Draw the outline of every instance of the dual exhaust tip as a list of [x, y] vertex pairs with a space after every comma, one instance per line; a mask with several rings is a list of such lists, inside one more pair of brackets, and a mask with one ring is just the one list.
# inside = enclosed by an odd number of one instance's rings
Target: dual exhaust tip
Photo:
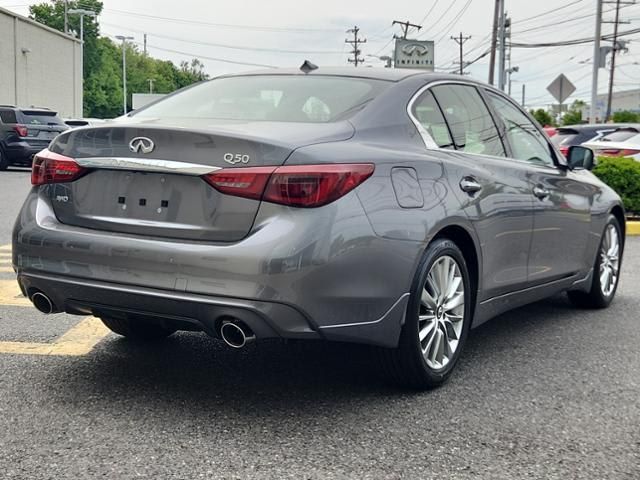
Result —
[[[224, 320], [220, 328], [220, 336], [225, 343], [229, 346], [236, 349], [240, 349], [255, 341], [256, 337], [252, 330], [242, 322], [235, 320]], [[60, 312], [51, 299], [44, 292], [37, 291], [30, 296], [30, 299], [37, 310], [44, 314], [51, 314]]]
[[229, 346], [236, 349], [240, 349], [244, 347], [248, 344], [254, 342], [256, 339], [255, 335], [251, 329], [243, 323], [235, 320], [224, 320], [220, 328], [220, 336], [225, 343]]
[[31, 295], [30, 299], [36, 309], [45, 314], [59, 313], [60, 311], [55, 305], [51, 299], [47, 295], [40, 291], [37, 291]]

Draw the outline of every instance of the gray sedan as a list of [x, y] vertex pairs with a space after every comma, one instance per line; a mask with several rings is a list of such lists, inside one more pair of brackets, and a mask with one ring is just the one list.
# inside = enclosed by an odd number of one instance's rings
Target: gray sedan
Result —
[[193, 86], [107, 125], [71, 130], [60, 135], [34, 159], [31, 191], [16, 222], [13, 239], [13, 260], [21, 290], [41, 312], [98, 316], [113, 331], [132, 340], [158, 340], [180, 330], [204, 331], [236, 348], [267, 339], [321, 340], [365, 343], [378, 347], [382, 370], [405, 386], [420, 389], [441, 385], [453, 371], [470, 329], [505, 311], [566, 290], [577, 307], [606, 308], [616, 295], [625, 236], [624, 211], [619, 197], [591, 173], [593, 153], [582, 147], [571, 147], [565, 160], [527, 113], [500, 91], [465, 78], [402, 70], [304, 68], [225, 76]]

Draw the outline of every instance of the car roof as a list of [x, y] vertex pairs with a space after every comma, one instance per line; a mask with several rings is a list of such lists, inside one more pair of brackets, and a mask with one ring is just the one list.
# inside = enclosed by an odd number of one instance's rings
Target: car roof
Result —
[[[280, 75], [337, 76], [361, 78], [373, 79], [397, 82], [410, 77], [422, 76], [433, 81], [448, 79], [460, 79], [460, 77], [453, 75], [436, 73], [422, 70], [412, 69], [369, 67], [358, 68], [343, 66], [341, 67], [320, 67], [307, 73], [305, 73], [298, 68], [288, 68], [266, 69], [223, 75], [216, 78], [220, 78], [260, 75]], [[475, 83], [482, 83], [476, 81], [470, 80]], [[469, 80], [466, 76], [464, 80]]]
[[627, 128], [640, 129], [640, 124], [630, 123], [612, 124], [614, 123], [607, 123], [603, 124], [585, 124], [569, 125], [558, 127], [558, 131], [569, 129], [578, 131], [585, 130], [615, 129], [623, 128]]

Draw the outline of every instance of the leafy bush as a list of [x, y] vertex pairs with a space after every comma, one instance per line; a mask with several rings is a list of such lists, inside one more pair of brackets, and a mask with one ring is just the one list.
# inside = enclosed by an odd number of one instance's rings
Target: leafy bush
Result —
[[630, 158], [614, 158], [600, 157], [593, 173], [615, 190], [620, 196], [628, 213], [632, 213], [640, 214], [640, 163]]
[[613, 114], [612, 119], [614, 123], [636, 123], [640, 122], [640, 114], [635, 112], [629, 111], [618, 111]]

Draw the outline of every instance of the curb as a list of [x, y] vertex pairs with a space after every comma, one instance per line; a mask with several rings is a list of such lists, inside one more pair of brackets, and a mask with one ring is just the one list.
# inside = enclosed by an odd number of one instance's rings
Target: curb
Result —
[[640, 236], [640, 221], [627, 221], [626, 224], [626, 234], [629, 236]]

